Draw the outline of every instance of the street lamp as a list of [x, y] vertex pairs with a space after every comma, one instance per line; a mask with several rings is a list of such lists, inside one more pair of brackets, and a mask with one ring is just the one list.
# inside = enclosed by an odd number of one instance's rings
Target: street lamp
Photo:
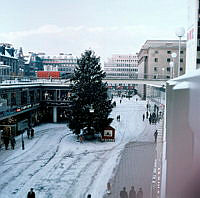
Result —
[[185, 33], [185, 29], [182, 27], [181, 27], [177, 29], [176, 32], [176, 36], [179, 37], [179, 47], [178, 62], [178, 77], [180, 74], [180, 57], [181, 43], [181, 39], [184, 35]]
[[177, 56], [177, 55], [174, 51], [171, 55], [173, 64], [171, 62], [170, 68], [172, 65], [173, 69], [173, 78], [174, 76], [175, 71], [174, 73], [175, 65], [175, 59]]
[[164, 78], [164, 74], [165, 68], [163, 66], [162, 70], [163, 80]]
[[171, 77], [173, 80], [174, 76], [174, 62], [172, 61], [168, 64], [170, 65]]
[[24, 144], [24, 140], [23, 135], [24, 131], [23, 130], [21, 135], [22, 145], [22, 150], [26, 149], [25, 148]]

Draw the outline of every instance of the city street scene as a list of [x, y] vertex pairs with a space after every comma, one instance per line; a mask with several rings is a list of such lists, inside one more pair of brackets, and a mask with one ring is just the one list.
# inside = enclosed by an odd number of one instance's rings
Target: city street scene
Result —
[[200, 99], [200, 0], [170, 0], [166, 1], [134, 0], [79, 0], [71, 1], [61, 0], [57, 1], [45, 0], [21, 1], [5, 1], [1, 2], [0, 20], [1, 24], [0, 33], [0, 198], [186, 198], [199, 198], [200, 190], [199, 186], [200, 178]]
[[[112, 125], [116, 131], [115, 142], [84, 141], [81, 143], [71, 131], [67, 128], [65, 124], [44, 124], [35, 128], [35, 133], [34, 138], [28, 139], [27, 134], [24, 134], [24, 139], [25, 149], [21, 150], [21, 137], [16, 137], [16, 149], [13, 151], [9, 144], [8, 151], [1, 149], [0, 183], [0, 197], [23, 197], [30, 188], [33, 188], [38, 197], [85, 197], [89, 193], [96, 197], [103, 197], [106, 192], [107, 185], [110, 181], [112, 188], [112, 197], [119, 197], [120, 191], [125, 185], [128, 191], [133, 184], [137, 190], [142, 186], [145, 198], [151, 191], [152, 171], [154, 164], [155, 152], [154, 133], [157, 128], [159, 129], [159, 124], [155, 125], [150, 125], [148, 119], [143, 120], [142, 116], [146, 109], [146, 103], [136, 96], [130, 99], [124, 98], [120, 105], [120, 98], [115, 98], [116, 106], [111, 115], [114, 119]], [[125, 166], [120, 162], [121, 156], [134, 155], [129, 159], [125, 159]], [[116, 121], [118, 113], [120, 116], [120, 121]], [[119, 163], [119, 170], [115, 169]], [[126, 146], [127, 142], [131, 144]], [[143, 168], [140, 167], [143, 163]], [[128, 149], [131, 151], [126, 151]]]

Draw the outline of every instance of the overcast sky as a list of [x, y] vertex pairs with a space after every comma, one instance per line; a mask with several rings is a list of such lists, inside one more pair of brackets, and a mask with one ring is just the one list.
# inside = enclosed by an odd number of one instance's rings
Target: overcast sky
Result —
[[182, 26], [187, 29], [187, 0], [9, 0], [1, 0], [0, 23], [0, 42], [4, 42], [13, 44], [15, 48], [22, 47], [24, 52], [44, 52], [50, 55], [56, 55], [62, 52], [67, 54], [71, 53], [75, 56], [79, 56], [86, 49], [92, 48], [98, 56], [101, 56], [103, 60], [113, 54], [133, 54], [139, 51], [139, 50], [146, 40], [153, 39], [177, 39], [175, 32], [177, 28]]

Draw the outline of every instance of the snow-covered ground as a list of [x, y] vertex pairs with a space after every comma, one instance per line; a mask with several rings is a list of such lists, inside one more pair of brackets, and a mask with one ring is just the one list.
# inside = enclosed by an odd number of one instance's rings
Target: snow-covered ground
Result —
[[[114, 170], [118, 163], [120, 158], [120, 154], [126, 143], [133, 141], [153, 141], [153, 132], [149, 132], [153, 126], [149, 126], [148, 121], [142, 122], [142, 115], [145, 111], [146, 106], [146, 102], [139, 99], [136, 101], [136, 96], [130, 99], [123, 99], [121, 105], [118, 97], [113, 99], [118, 103], [110, 116], [114, 118], [112, 125], [116, 130], [116, 142], [110, 142], [86, 141], [81, 144], [66, 126], [65, 124], [47, 124], [35, 127], [35, 135], [34, 139], [27, 139], [25, 134], [25, 150], [21, 150], [21, 139], [17, 136], [17, 145], [15, 150], [0, 150], [0, 198], [19, 198], [26, 197], [28, 191], [32, 186], [36, 194], [36, 198], [85, 198], [89, 192], [96, 198], [102, 198], [106, 190], [107, 183], [112, 176]], [[116, 116], [121, 115], [121, 121], [117, 123]]]

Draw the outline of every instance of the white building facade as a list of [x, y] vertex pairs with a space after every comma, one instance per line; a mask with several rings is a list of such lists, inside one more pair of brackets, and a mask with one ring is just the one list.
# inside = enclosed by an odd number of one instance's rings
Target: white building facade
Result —
[[187, 39], [187, 49], [186, 51], [187, 55], [186, 59], [187, 59], [186, 65], [187, 65], [186, 69], [186, 73], [196, 70], [198, 68], [200, 68], [200, 19], [199, 12], [200, 14], [199, 7], [199, 0], [188, 0], [188, 20]]
[[136, 55], [128, 54], [129, 55], [115, 54], [117, 55], [112, 55], [112, 57], [107, 59], [109, 60], [108, 61], [104, 63], [104, 70], [106, 73], [106, 77], [109, 78], [116, 78], [120, 79], [131, 78], [137, 78], [138, 76], [138, 58], [136, 53]]

